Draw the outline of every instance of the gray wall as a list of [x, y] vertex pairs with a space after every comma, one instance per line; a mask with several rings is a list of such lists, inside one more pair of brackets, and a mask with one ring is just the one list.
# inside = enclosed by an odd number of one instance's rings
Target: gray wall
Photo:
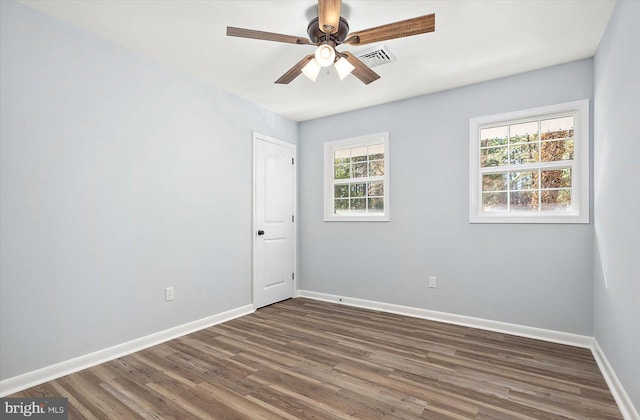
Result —
[[[640, 310], [640, 284], [634, 267], [640, 236], [638, 186], [636, 175], [639, 131], [633, 124], [640, 108], [639, 59], [636, 53], [640, 4], [619, 2], [595, 59], [595, 79], [588, 60], [300, 124], [300, 249], [299, 272], [301, 289], [374, 300], [596, 336], [636, 406], [640, 406], [640, 334], [636, 333]], [[0, 1], [0, 356], [0, 380], [243, 305], [251, 302], [251, 129], [296, 143], [297, 124], [189, 77], [15, 3]], [[472, 225], [468, 223], [468, 118], [593, 97], [595, 85], [595, 238], [591, 225]], [[322, 142], [388, 130], [391, 137], [391, 223], [322, 222]], [[177, 300], [165, 304], [162, 289], [175, 285]], [[438, 289], [428, 289], [426, 277], [438, 275]]]
[[638, 259], [640, 255], [640, 178], [638, 174], [640, 150], [640, 126], [637, 121], [640, 114], [640, 54], [637, 49], [640, 38], [640, 2], [622, 1], [617, 4], [595, 57], [594, 74], [595, 113], [594, 158], [594, 201], [595, 211], [594, 224], [595, 236], [594, 259], [594, 334], [636, 408], [640, 410], [640, 278], [638, 270]]
[[[592, 227], [587, 224], [520, 225], [468, 224], [468, 144], [469, 118], [577, 100], [592, 98], [592, 59], [568, 64], [448, 91], [302, 123], [299, 129], [300, 289], [404, 305], [586, 335], [592, 334]], [[323, 222], [322, 146], [324, 141], [363, 135], [388, 130], [390, 134], [391, 222]], [[430, 274], [438, 277], [438, 289], [429, 289], [427, 279]]]
[[[122, 48], [12, 2], [0, 1], [0, 120], [0, 183], [0, 378], [4, 379], [191, 321], [251, 303], [251, 133], [253, 129], [295, 143], [298, 124]], [[175, 286], [176, 301], [164, 303], [164, 287]]]

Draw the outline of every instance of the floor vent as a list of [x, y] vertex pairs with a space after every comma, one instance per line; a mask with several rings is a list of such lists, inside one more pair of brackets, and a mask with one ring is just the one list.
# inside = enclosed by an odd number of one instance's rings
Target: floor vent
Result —
[[395, 56], [392, 54], [386, 45], [382, 44], [383, 45], [378, 45], [368, 49], [355, 52], [356, 57], [369, 67], [373, 67], [391, 62], [396, 60]]

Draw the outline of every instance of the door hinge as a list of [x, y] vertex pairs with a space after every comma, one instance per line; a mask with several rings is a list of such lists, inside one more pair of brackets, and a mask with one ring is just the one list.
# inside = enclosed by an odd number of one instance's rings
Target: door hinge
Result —
[[295, 278], [295, 276], [293, 272], [292, 274], [292, 280], [296, 279]]
[[296, 164], [295, 163], [294, 157], [292, 157], [291, 162], [292, 160], [292, 165]]

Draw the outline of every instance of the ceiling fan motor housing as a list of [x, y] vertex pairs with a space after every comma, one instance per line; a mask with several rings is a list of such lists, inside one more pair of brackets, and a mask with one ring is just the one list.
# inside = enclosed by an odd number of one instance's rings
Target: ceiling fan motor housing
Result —
[[[370, 67], [349, 51], [339, 52], [335, 48], [342, 44], [356, 45], [358, 46], [435, 31], [435, 13], [425, 15], [367, 29], [349, 35], [349, 22], [340, 15], [341, 11], [342, 0], [318, 0], [317, 16], [312, 18], [307, 26], [308, 39], [301, 37], [289, 35], [235, 27], [227, 27], [227, 36], [233, 36], [302, 45], [316, 45], [315, 54], [310, 54], [304, 57], [277, 80], [275, 84], [288, 84], [302, 73], [314, 81], [321, 67], [327, 67], [334, 64], [341, 79], [350, 73], [366, 85], [380, 78]], [[384, 54], [386, 58], [390, 58], [390, 54]]]
[[[311, 19], [307, 29], [307, 33], [311, 42], [317, 44], [322, 41], [326, 40], [326, 35], [319, 27], [318, 17]], [[349, 32], [349, 25], [346, 19], [340, 16], [339, 22], [339, 26], [338, 31], [334, 34], [330, 35], [330, 40], [333, 40], [337, 44], [341, 43], [345, 39]]]

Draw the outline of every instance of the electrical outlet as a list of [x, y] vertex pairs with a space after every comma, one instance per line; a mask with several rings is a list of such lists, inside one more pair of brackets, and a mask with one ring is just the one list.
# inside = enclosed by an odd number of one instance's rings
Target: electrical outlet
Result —
[[435, 288], [437, 287], [437, 283], [436, 276], [429, 276], [428, 279], [429, 284], [429, 288]]
[[170, 301], [174, 300], [175, 296], [174, 295], [174, 287], [173, 286], [165, 288], [165, 301]]

